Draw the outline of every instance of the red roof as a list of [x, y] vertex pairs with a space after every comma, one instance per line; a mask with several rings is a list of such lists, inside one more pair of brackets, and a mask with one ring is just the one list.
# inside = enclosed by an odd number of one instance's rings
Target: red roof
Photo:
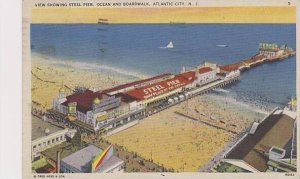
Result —
[[194, 81], [195, 80], [189, 80], [181, 76], [176, 75], [174, 78], [160, 82], [159, 82], [146, 86], [136, 89], [124, 93], [135, 98], [138, 100], [148, 99], [153, 97], [158, 96], [163, 94], [174, 90], [187, 85], [188, 84]]
[[[189, 71], [176, 75], [177, 76], [185, 78], [187, 80], [195, 80], [196, 78], [195, 71]], [[202, 74], [212, 71], [213, 69], [209, 67], [203, 67], [199, 69], [199, 73]]]
[[213, 70], [212, 68], [208, 67], [203, 67], [199, 69], [199, 73], [201, 74], [209, 72]]
[[231, 72], [229, 71], [234, 71], [240, 69], [238, 68], [244, 64], [242, 63], [254, 63], [263, 59], [264, 58], [266, 57], [263, 55], [257, 54], [259, 55], [256, 55], [248, 59], [244, 60], [243, 61], [232, 64], [225, 65], [220, 67], [221, 70]]
[[224, 65], [226, 66], [221, 66], [220, 69], [224, 71], [231, 71], [238, 70], [241, 65], [241, 63], [234, 63], [236, 64]]
[[92, 109], [93, 101], [97, 96], [100, 100], [102, 98], [102, 94], [99, 92], [94, 92], [90, 90], [86, 90], [85, 92], [81, 93], [75, 93], [66, 97], [67, 99], [67, 101], [66, 101], [62, 104], [66, 106], [69, 104], [67, 103], [76, 102], [77, 104], [77, 109], [82, 112], [86, 113], [88, 111]]
[[252, 57], [243, 61], [246, 63], [254, 63], [263, 59], [264, 58], [266, 57], [263, 55], [258, 55], [253, 57]]
[[129, 83], [120, 85], [109, 89], [103, 90], [103, 93], [109, 93], [120, 90], [126, 88], [140, 84], [150, 81], [158, 79], [169, 76], [172, 74], [170, 73], [166, 73], [164, 74], [163, 74], [149, 78], [141, 80], [136, 81]]
[[195, 73], [195, 71], [190, 71], [186, 72], [176, 75], [177, 76], [185, 78], [187, 80], [194, 80], [196, 78]]

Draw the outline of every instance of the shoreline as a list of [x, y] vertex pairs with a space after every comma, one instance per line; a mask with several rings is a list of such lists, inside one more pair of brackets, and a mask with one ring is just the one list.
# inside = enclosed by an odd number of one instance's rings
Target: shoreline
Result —
[[[146, 159], [153, 159], [154, 162], [161, 164], [168, 168], [172, 168], [176, 171], [197, 171], [209, 162], [233, 140], [241, 133], [236, 134], [226, 131], [220, 130], [215, 126], [206, 125], [196, 120], [192, 120], [183, 116], [175, 114], [177, 110], [189, 111], [189, 114], [195, 110], [186, 109], [185, 106], [194, 106], [190, 108], [192, 109], [196, 108], [207, 116], [215, 116], [216, 120], [219, 116], [223, 117], [222, 120], [226, 122], [235, 123], [241, 132], [250, 126], [252, 122], [256, 120], [256, 113], [252, 111], [248, 113], [253, 115], [243, 116], [244, 112], [243, 110], [236, 110], [231, 104], [219, 103], [208, 96], [204, 95], [202, 96], [198, 96], [187, 101], [148, 117], [142, 120], [137, 124], [125, 130], [121, 131], [106, 138], [111, 142], [122, 146], [129, 150], [137, 153]], [[180, 164], [186, 163], [183, 169]], [[140, 133], [142, 135], [135, 135]]]
[[66, 90], [67, 95], [72, 93], [71, 89], [73, 89], [77, 86], [82, 86], [87, 87], [93, 90], [97, 90], [104, 89], [119, 85], [130, 81], [130, 79], [117, 74], [107, 72], [99, 71], [91, 71], [88, 69], [80, 69], [70, 66], [63, 66], [49, 60], [47, 60], [51, 58], [40, 56], [32, 55], [31, 74], [31, 90], [32, 100], [34, 103], [33, 105], [40, 107], [44, 110], [51, 108], [53, 99], [58, 96], [59, 90], [63, 85], [69, 87]]
[[[165, 167], [174, 169], [178, 171], [197, 171], [204, 166], [240, 134], [250, 126], [255, 121], [262, 118], [265, 112], [248, 104], [241, 101], [237, 101], [233, 98], [229, 100], [220, 94], [210, 93], [211, 94], [197, 96], [189, 100], [141, 120], [139, 124], [106, 138], [111, 142], [123, 146], [129, 151], [135, 152], [144, 158], [153, 160], [156, 164], [163, 164]], [[131, 80], [123, 76], [97, 71], [89, 71], [89, 69], [79, 69], [71, 65], [53, 62], [38, 56], [32, 56], [32, 100], [43, 105], [44, 109], [51, 108], [53, 98], [57, 96], [60, 88], [64, 85], [71, 88], [65, 92], [70, 94], [72, 89], [80, 85], [96, 90], [105, 89], [129, 82]], [[176, 112], [180, 112], [192, 116], [195, 120], [193, 121], [184, 116], [177, 115]], [[226, 129], [228, 126], [232, 132], [219, 130], [221, 128]], [[206, 125], [209, 121], [214, 123], [214, 125]], [[160, 148], [164, 148], [168, 152], [166, 153]], [[181, 166], [183, 162], [186, 166]]]
[[[52, 101], [58, 94], [58, 92], [62, 85], [67, 86], [67, 95], [72, 93], [71, 89], [73, 89], [77, 86], [83, 86], [87, 87], [92, 90], [100, 90], [109, 88], [129, 82], [139, 79], [143, 79], [149, 76], [143, 75], [138, 77], [134, 77], [130, 75], [124, 75], [125, 72], [115, 73], [118, 68], [108, 67], [105, 66], [97, 71], [96, 72], [94, 64], [89, 64], [81, 62], [53, 60], [48, 56], [36, 53], [32, 53], [32, 65], [31, 69], [32, 79], [32, 84], [31, 88], [32, 94], [32, 101], [36, 104], [40, 105], [43, 109], [48, 109], [52, 107]], [[240, 104], [241, 105], [249, 107], [249, 110], [254, 110], [255, 105], [253, 105], [249, 102], [243, 100], [239, 100], [235, 97], [231, 95], [232, 91], [228, 91], [223, 93], [226, 95], [220, 94], [223, 92], [213, 92], [207, 96], [211, 96], [211, 99], [216, 101], [230, 103], [236, 103], [238, 108]], [[266, 113], [269, 111], [257, 108], [257, 113]]]

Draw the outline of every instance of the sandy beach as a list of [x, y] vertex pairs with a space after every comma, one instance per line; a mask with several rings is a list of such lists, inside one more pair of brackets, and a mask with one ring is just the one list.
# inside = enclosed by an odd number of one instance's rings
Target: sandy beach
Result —
[[230, 104], [225, 105], [214, 100], [210, 100], [210, 96], [199, 96], [175, 106], [142, 120], [137, 125], [109, 137], [108, 138], [109, 141], [123, 146], [129, 150], [136, 152], [143, 157], [147, 159], [153, 159], [154, 162], [161, 164], [168, 168], [172, 168], [176, 171], [194, 172], [200, 169], [225, 147], [227, 143], [233, 139], [237, 135], [230, 132], [213, 127], [177, 114], [176, 111], [189, 111], [197, 109], [208, 116], [222, 117], [222, 120], [226, 122], [235, 123], [240, 129], [244, 129], [249, 126], [251, 122], [255, 120], [255, 113], [246, 116], [242, 115], [243, 110], [233, 110]]
[[71, 66], [67, 64], [59, 63], [59, 64], [54, 61], [51, 61], [44, 56], [34, 55], [32, 57], [32, 77], [31, 81], [32, 85], [31, 91], [33, 104], [36, 106], [39, 106], [43, 109], [48, 109], [52, 107], [52, 102], [54, 98], [58, 96], [58, 92], [62, 85], [68, 86], [65, 89], [67, 94], [72, 93], [71, 89], [73, 89], [77, 86], [82, 86], [87, 87], [92, 90], [97, 90], [104, 89], [124, 83], [125, 83], [129, 80], [124, 77], [115, 74], [111, 74], [107, 72], [95, 71], [90, 71], [87, 69], [79, 69]]
[[[107, 138], [111, 142], [122, 146], [129, 151], [135, 152], [143, 158], [148, 159], [169, 169], [173, 169], [177, 171], [193, 172], [197, 171], [212, 159], [217, 154], [224, 149], [227, 144], [235, 138], [236, 134], [232, 132], [240, 133], [252, 124], [254, 120], [261, 118], [264, 114], [258, 114], [257, 111], [248, 109], [247, 107], [232, 103], [212, 95], [205, 95], [203, 96], [198, 96], [167, 109], [142, 120], [136, 125], [126, 130], [120, 132]], [[133, 80], [128, 77], [105, 71], [91, 71], [87, 69], [75, 67], [66, 63], [58, 63], [42, 56], [32, 56], [32, 99], [34, 107], [38, 106], [43, 110], [51, 108], [53, 99], [58, 96], [59, 89], [64, 85], [67, 94], [71, 94], [73, 89], [77, 86], [84, 86], [95, 90], [99, 90], [111, 87], [128, 82]], [[178, 114], [178, 112], [192, 117], [193, 119]], [[233, 131], [223, 130], [227, 128]], [[214, 125], [207, 125], [209, 123]]]
[[238, 134], [246, 130], [253, 121], [261, 119], [264, 115], [263, 113], [259, 113], [256, 111], [251, 111], [248, 106], [241, 106], [237, 104], [223, 100], [214, 95], [206, 95], [199, 97], [193, 98], [187, 101], [183, 102], [182, 107], [175, 111], [177, 112], [175, 113], [182, 114], [200, 122], [207, 123], [211, 125], [230, 132]]

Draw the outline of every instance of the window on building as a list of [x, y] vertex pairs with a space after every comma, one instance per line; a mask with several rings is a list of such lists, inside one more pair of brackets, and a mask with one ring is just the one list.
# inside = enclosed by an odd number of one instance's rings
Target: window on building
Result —
[[50, 140], [48, 140], [47, 144], [50, 145]]
[[63, 136], [60, 136], [60, 140], [63, 140]]
[[52, 143], [56, 142], [55, 141], [55, 139], [52, 139]]
[[59, 140], [58, 136], [56, 139], [56, 142], [60, 141]]

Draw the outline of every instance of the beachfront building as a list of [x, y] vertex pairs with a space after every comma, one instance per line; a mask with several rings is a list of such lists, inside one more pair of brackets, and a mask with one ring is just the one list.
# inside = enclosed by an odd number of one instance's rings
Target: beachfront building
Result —
[[[124, 161], [119, 158], [113, 154], [113, 148], [110, 148], [110, 150], [106, 150], [100, 149], [100, 148], [93, 145], [90, 145], [86, 147], [67, 156], [61, 159], [60, 166], [60, 172], [65, 173], [110, 173], [123, 172]], [[99, 162], [95, 160], [99, 154], [101, 158], [101, 154], [103, 154], [103, 158]], [[98, 167], [93, 168], [93, 164]], [[104, 154], [102, 153], [107, 152]]]
[[[77, 120], [92, 127], [96, 132], [100, 127], [106, 123], [108, 119], [112, 119], [127, 113], [131, 110], [132, 111], [138, 108], [133, 101], [127, 98], [122, 100], [122, 96], [116, 95], [110, 95], [100, 92], [94, 92], [88, 89], [84, 90], [86, 91], [77, 92], [66, 97], [62, 101], [63, 94], [57, 99], [54, 100], [54, 105], [53, 109], [59, 112], [69, 116], [69, 120]], [[126, 100], [128, 102], [123, 102]]]
[[66, 129], [59, 127], [53, 125], [40, 119], [35, 116], [32, 116], [32, 134], [31, 153], [31, 157], [32, 161], [39, 159], [40, 157], [41, 152], [49, 148], [53, 147], [62, 143], [66, 141], [67, 137], [71, 138], [75, 135], [76, 131], [71, 129]]
[[97, 131], [103, 128], [109, 129], [114, 127], [120, 123], [121, 124], [127, 122], [132, 118], [128, 117], [123, 120], [123, 121], [115, 123], [110, 124], [110, 122], [125, 115], [130, 113], [134, 113], [140, 111], [143, 107], [137, 103], [135, 99], [127, 95], [122, 93], [118, 93], [114, 95], [110, 95], [101, 91], [94, 92], [88, 89], [85, 89], [65, 97], [61, 92], [64, 90], [60, 90], [59, 98], [55, 99], [53, 105], [53, 109], [58, 112], [66, 115], [71, 122], [81, 123], [88, 126], [92, 131]]
[[296, 172], [296, 161], [297, 155], [296, 150], [296, 112], [290, 111], [286, 108], [284, 110], [276, 109], [268, 116], [260, 122], [255, 122], [248, 133], [247, 133], [225, 154], [225, 158], [215, 169], [218, 173], [220, 168], [224, 169], [225, 168], [219, 165], [231, 165], [228, 169], [237, 167], [252, 172]]

